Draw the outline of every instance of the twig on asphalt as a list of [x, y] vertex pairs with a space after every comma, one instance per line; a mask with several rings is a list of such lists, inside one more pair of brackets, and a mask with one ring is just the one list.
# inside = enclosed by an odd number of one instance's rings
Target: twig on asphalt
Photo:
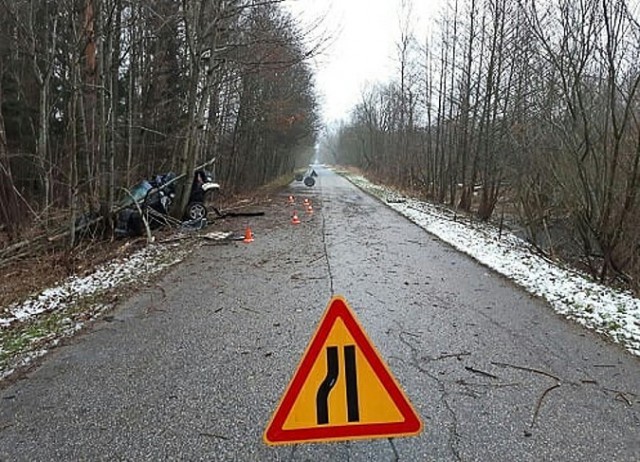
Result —
[[506, 383], [497, 383], [499, 384], [491, 383], [474, 383], [468, 382], [462, 379], [458, 379], [455, 383], [462, 386], [469, 387], [473, 387], [496, 388], [520, 387], [522, 384], [518, 382]]
[[[555, 384], [545, 390], [539, 398], [535, 406], [530, 426], [531, 430], [535, 424], [545, 397], [552, 391], [560, 387], [562, 382], [560, 378], [552, 374], [542, 370], [528, 367], [499, 362], [492, 362], [491, 364], [498, 366], [511, 368], [525, 371], [545, 376], [556, 381]], [[531, 432], [525, 431], [525, 436], [531, 436]]]
[[514, 365], [506, 363], [498, 362], [491, 362], [491, 364], [502, 367], [512, 368], [514, 369], [526, 371], [546, 376], [553, 379], [558, 382], [562, 382], [560, 378], [550, 373], [541, 370], [523, 366]]
[[464, 366], [466, 370], [476, 374], [482, 375], [493, 379], [499, 380], [499, 377], [490, 373], [468, 366]]
[[628, 406], [632, 406], [633, 404], [625, 395], [624, 393], [618, 393], [615, 398], [616, 401], [621, 401], [625, 402]]
[[556, 384], [546, 389], [542, 394], [538, 400], [535, 408], [530, 426], [531, 430], [533, 428], [535, 424], [544, 399], [547, 395], [549, 393], [555, 389], [560, 387], [561, 385], [560, 383], [556, 383]]
[[420, 338], [421, 336], [421, 334], [418, 334], [407, 331], [401, 331], [401, 334], [403, 334], [416, 338]]
[[327, 278], [323, 276], [319, 277], [311, 276], [306, 277], [300, 273], [296, 273], [291, 276], [290, 279], [295, 280], [311, 281], [314, 280], [323, 280]]
[[640, 395], [630, 392], [625, 392], [618, 390], [603, 387], [602, 389], [607, 392], [614, 393], [615, 393], [615, 398], [613, 398], [617, 401], [621, 401], [625, 403], [629, 406], [633, 406], [633, 401], [626, 396], [628, 395], [634, 398], [636, 398]]
[[326, 254], [323, 254], [307, 262], [307, 265], [310, 265], [322, 259], [323, 259], [327, 258]]
[[639, 397], [640, 395], [639, 395], [636, 393], [618, 390], [616, 389], [612, 389], [603, 387], [604, 392], [605, 391], [614, 393], [619, 394], [630, 395], [634, 397]]
[[459, 360], [460, 360], [462, 356], [470, 356], [472, 352], [459, 352], [461, 353], [442, 354], [442, 355], [432, 360], [436, 361], [451, 358], [455, 358]]
[[256, 314], [261, 315], [262, 313], [252, 309], [246, 307], [240, 306], [239, 307], [240, 309]]

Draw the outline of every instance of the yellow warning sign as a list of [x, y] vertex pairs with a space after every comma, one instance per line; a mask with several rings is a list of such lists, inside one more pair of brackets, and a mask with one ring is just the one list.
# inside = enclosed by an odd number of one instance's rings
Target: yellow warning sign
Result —
[[415, 435], [421, 431], [422, 423], [381, 357], [356, 319], [355, 314], [342, 297], [333, 297], [285, 393], [264, 434], [264, 441], [269, 445], [317, 441], [328, 441]]

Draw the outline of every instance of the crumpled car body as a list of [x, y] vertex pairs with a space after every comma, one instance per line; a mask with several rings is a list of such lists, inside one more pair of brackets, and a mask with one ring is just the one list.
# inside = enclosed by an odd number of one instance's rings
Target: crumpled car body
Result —
[[[176, 175], [172, 172], [157, 175], [151, 180], [144, 180], [132, 187], [120, 203], [120, 211], [117, 216], [115, 232], [117, 236], [131, 236], [142, 235], [145, 229], [141, 213], [145, 215], [151, 229], [156, 229], [169, 224], [169, 216], [175, 195], [176, 187]], [[198, 170], [194, 174], [188, 205], [184, 215], [185, 222], [192, 222], [206, 223], [206, 218], [208, 211], [205, 204], [208, 192], [219, 190], [219, 185], [213, 181], [213, 177], [211, 173], [205, 170]]]

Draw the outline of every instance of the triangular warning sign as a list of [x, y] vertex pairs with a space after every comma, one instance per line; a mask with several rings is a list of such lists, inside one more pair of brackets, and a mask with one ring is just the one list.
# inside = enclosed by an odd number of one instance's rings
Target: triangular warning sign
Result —
[[332, 298], [281, 401], [264, 433], [264, 441], [270, 445], [310, 442], [347, 440], [415, 435], [422, 431], [422, 423], [385, 363], [357, 320], [355, 314], [342, 297], [337, 296]]

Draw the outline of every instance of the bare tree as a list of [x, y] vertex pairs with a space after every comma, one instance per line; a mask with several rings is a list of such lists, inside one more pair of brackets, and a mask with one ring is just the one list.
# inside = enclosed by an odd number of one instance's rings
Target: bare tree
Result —
[[[123, 0], [63, 0], [51, 3], [40, 0], [0, 1], [0, 125], [0, 166], [3, 222], [13, 222], [18, 208], [33, 209], [31, 220], [46, 214], [52, 219], [42, 227], [54, 229], [63, 224], [73, 236], [74, 223], [86, 212], [100, 210], [108, 223], [122, 186], [153, 174], [173, 170], [191, 177], [193, 167], [212, 157], [218, 157], [216, 167], [229, 191], [242, 191], [291, 172], [300, 161], [310, 158], [319, 126], [312, 74], [306, 62], [323, 46], [313, 41], [281, 7], [282, 0], [201, 0], [197, 1], [169, 0], [131, 2]], [[183, 182], [175, 213], [180, 218], [191, 184]]]

